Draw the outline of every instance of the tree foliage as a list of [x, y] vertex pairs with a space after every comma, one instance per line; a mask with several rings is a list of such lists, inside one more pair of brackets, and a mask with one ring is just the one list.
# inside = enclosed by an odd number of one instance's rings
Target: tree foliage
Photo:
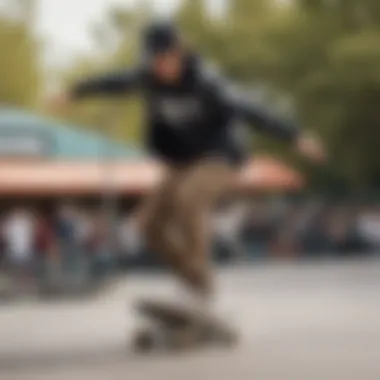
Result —
[[[33, 35], [28, 17], [29, 13], [22, 14], [17, 17], [11, 17], [5, 12], [0, 15], [0, 48], [1, 52], [0, 67], [0, 104], [13, 106], [30, 107], [35, 105], [39, 91], [39, 87], [40, 81], [38, 64], [39, 46]], [[24, 2], [23, 4], [28, 11], [32, 4], [31, 2]]]

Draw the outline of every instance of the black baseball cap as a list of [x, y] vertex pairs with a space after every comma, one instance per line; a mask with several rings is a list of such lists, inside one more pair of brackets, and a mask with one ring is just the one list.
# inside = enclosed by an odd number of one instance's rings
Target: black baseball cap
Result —
[[144, 52], [146, 56], [151, 57], [157, 54], [164, 53], [180, 45], [180, 37], [179, 32], [176, 27], [172, 24], [168, 22], [156, 22], [151, 24], [147, 27], [143, 33], [143, 39], [142, 43]]

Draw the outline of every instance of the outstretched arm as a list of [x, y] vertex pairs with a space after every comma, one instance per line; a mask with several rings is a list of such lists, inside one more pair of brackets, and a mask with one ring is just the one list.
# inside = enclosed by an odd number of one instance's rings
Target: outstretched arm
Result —
[[285, 140], [292, 141], [296, 140], [299, 135], [298, 127], [293, 123], [278, 118], [275, 114], [251, 101], [248, 96], [240, 91], [222, 76], [220, 76], [217, 70], [208, 66], [204, 65], [201, 70], [204, 88], [206, 88], [219, 106], [224, 109], [226, 108], [235, 116], [241, 120], [248, 123], [254, 128], [264, 132], [270, 133], [274, 136]]
[[139, 87], [141, 80], [141, 73], [137, 70], [125, 70], [119, 72], [87, 79], [78, 83], [71, 88], [70, 93], [71, 98], [78, 99], [86, 98], [91, 96], [106, 95], [120, 95], [128, 93], [135, 90]]
[[269, 134], [277, 138], [291, 142], [295, 142], [300, 135], [299, 127], [296, 124], [278, 117], [271, 111], [261, 106], [255, 105], [255, 104], [244, 99], [232, 99], [230, 105], [238, 116], [258, 130]]
[[274, 113], [263, 107], [257, 105], [247, 97], [235, 90], [226, 81], [217, 79], [213, 87], [216, 92], [217, 97], [223, 106], [229, 108], [237, 117], [246, 122], [256, 129], [269, 134], [275, 137], [291, 143], [300, 154], [316, 162], [323, 162], [326, 158], [325, 152], [318, 139], [309, 136], [305, 136], [300, 130], [296, 124], [278, 117]]
[[213, 87], [216, 95], [223, 107], [227, 107], [236, 117], [245, 122], [257, 130], [271, 135], [277, 138], [292, 142], [296, 140], [300, 134], [299, 128], [296, 124], [279, 117], [275, 113], [268, 109], [251, 101], [250, 96], [239, 90], [231, 83], [221, 76], [216, 76], [214, 73], [213, 82]]
[[326, 158], [325, 152], [318, 139], [305, 135], [301, 132], [296, 124], [279, 118], [265, 108], [257, 106], [250, 102], [243, 100], [236, 100], [230, 103], [237, 114], [244, 120], [258, 129], [280, 139], [290, 142], [298, 152], [300, 154], [315, 162], [323, 162]]
[[299, 154], [315, 162], [321, 163], [326, 160], [326, 152], [318, 139], [301, 132], [296, 124], [279, 118], [266, 109], [244, 101], [240, 101], [232, 104], [236, 111], [242, 118], [255, 127], [276, 137], [291, 143]]

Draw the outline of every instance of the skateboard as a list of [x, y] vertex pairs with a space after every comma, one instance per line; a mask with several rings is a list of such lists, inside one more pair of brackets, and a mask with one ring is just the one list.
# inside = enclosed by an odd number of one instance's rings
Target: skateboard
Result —
[[147, 325], [136, 332], [133, 341], [133, 345], [134, 349], [140, 352], [147, 352], [159, 349], [171, 351], [187, 350], [205, 346], [213, 345], [229, 347], [235, 346], [238, 342], [238, 336], [236, 332], [224, 322], [212, 317], [207, 317], [191, 311], [183, 307], [173, 304], [155, 301], [141, 301], [135, 306], [138, 313], [147, 319]]

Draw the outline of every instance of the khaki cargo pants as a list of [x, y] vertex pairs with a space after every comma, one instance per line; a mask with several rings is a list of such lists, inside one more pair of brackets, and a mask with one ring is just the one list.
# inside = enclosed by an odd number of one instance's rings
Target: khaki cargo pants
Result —
[[168, 169], [165, 177], [160, 185], [148, 198], [143, 206], [141, 217], [142, 225], [148, 248], [195, 290], [205, 293], [211, 292], [213, 287], [212, 280], [212, 274], [210, 266], [211, 232], [212, 227], [211, 222], [213, 208], [216, 204], [231, 188], [233, 176], [235, 171], [232, 165], [226, 161], [209, 158], [187, 166]]

